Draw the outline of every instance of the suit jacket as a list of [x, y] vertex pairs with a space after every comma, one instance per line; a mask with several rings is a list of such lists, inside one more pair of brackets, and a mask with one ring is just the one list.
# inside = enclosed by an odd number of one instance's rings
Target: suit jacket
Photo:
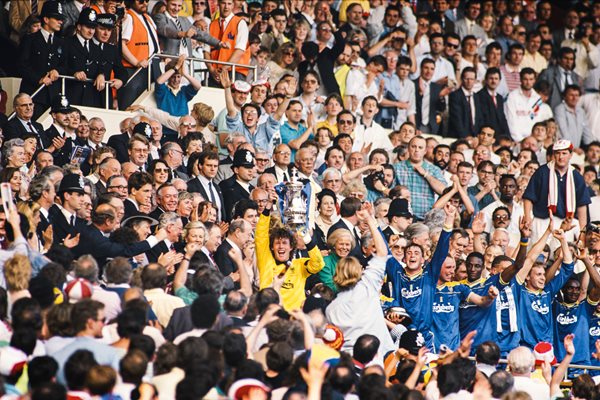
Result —
[[[460, 88], [449, 95], [449, 102], [448, 137], [463, 138], [470, 136], [475, 136], [477, 133], [476, 129], [481, 123], [481, 113], [477, 106], [477, 102], [475, 99], [475, 93], [472, 94], [472, 104], [475, 110], [470, 110], [470, 106], [466, 96], [463, 90]], [[473, 123], [471, 112], [475, 112], [475, 122]]]
[[231, 219], [233, 208], [238, 201], [244, 199], [250, 199], [250, 192], [255, 188], [251, 184], [249, 187], [249, 191], [247, 191], [237, 182], [235, 174], [233, 176], [225, 180], [220, 182], [219, 185], [222, 191], [222, 195], [224, 199], [224, 204], [226, 219], [227, 222]]
[[[162, 241], [147, 251], [146, 250], [146, 254], [149, 262], [157, 262], [160, 255], [169, 252], [170, 250], [166, 243]], [[177, 243], [174, 243], [173, 246], [177, 252], [181, 252], [182, 246]]]
[[[22, 138], [25, 134], [29, 132], [25, 127], [21, 121], [15, 116], [14, 118], [7, 122], [3, 129], [4, 136], [4, 140], [6, 141], [17, 138]], [[31, 123], [34, 129], [38, 135], [38, 150], [47, 148], [51, 143], [46, 136], [45, 131], [42, 125], [32, 119]]]
[[124, 215], [123, 219], [124, 219], [130, 216], [140, 213], [140, 212], [134, 203], [134, 202], [128, 198], [124, 200]]
[[[188, 188], [188, 192], [195, 193], [200, 193], [203, 198], [208, 201], [211, 201], [211, 196], [206, 191], [196, 176], [187, 182]], [[213, 181], [213, 187], [219, 198], [221, 206], [219, 218], [223, 222], [227, 216], [225, 210], [225, 203], [222, 190], [220, 186]]]
[[[89, 52], [84, 48], [77, 35], [65, 39], [65, 44], [67, 55], [66, 61], [67, 65], [66, 69], [68, 75], [73, 75], [77, 72], [85, 72], [88, 79], [95, 80], [100, 74], [104, 75], [104, 70], [102, 67], [102, 53], [99, 47], [91, 40], [88, 42]], [[74, 104], [95, 107], [99, 107], [103, 105], [102, 99], [105, 91], [99, 92], [95, 87], [93, 82], [82, 82], [69, 80], [67, 83], [67, 91], [70, 102]]]
[[87, 222], [84, 220], [77, 217], [75, 219], [75, 226], [71, 225], [66, 219], [59, 207], [55, 203], [49, 210], [49, 220], [53, 227], [53, 244], [61, 244], [68, 234], [73, 237], [82, 232], [87, 226]]
[[[184, 306], [186, 307], [181, 307], [174, 310], [167, 326], [164, 330], [163, 335], [167, 340], [172, 341], [178, 336], [183, 333], [191, 331], [194, 328], [191, 317], [191, 306]], [[219, 331], [224, 328], [232, 325], [232, 319], [222, 312], [218, 314], [217, 319], [212, 328], [214, 330]]]
[[124, 163], [129, 161], [128, 146], [130, 138], [129, 133], [120, 133], [122, 134], [114, 135], [110, 136], [108, 140], [107, 145], [115, 149], [116, 153], [116, 157], [119, 162]]
[[238, 270], [237, 266], [229, 256], [229, 252], [232, 248], [232, 246], [228, 240], [224, 240], [221, 244], [217, 249], [214, 255], [214, 259], [217, 266], [220, 272], [226, 277], [232, 273]]
[[[64, 145], [53, 153], [54, 161], [54, 165], [62, 166], [69, 163], [70, 161], [73, 148], [73, 143], [71, 138], [67, 138]], [[60, 134], [54, 125], [52, 125], [46, 130], [45, 134], [51, 144], [53, 138], [59, 137], [63, 137], [65, 136]]]
[[478, 133], [482, 125], [490, 125], [496, 131], [496, 137], [510, 137], [510, 132], [508, 126], [504, 109], [504, 99], [498, 94], [495, 95], [496, 99], [496, 104], [495, 106], [492, 98], [487, 89], [485, 87], [475, 95], [476, 100], [478, 104], [478, 113], [482, 116], [479, 120], [480, 124], [477, 128]]
[[339, 30], [334, 33], [335, 41], [334, 45], [331, 49], [326, 47], [318, 54], [315, 65], [305, 60], [301, 62], [298, 67], [300, 82], [302, 81], [307, 72], [315, 70], [315, 66], [318, 67], [321, 82], [324, 86], [328, 94], [335, 93], [339, 94], [340, 92], [339, 86], [334, 74], [334, 64], [337, 58], [343, 51], [345, 47], [345, 40], [340, 30]]
[[157, 206], [152, 212], [148, 214], [150, 217], [155, 219], [158, 221], [160, 217], [165, 211], [159, 206]]
[[[156, 29], [159, 39], [161, 50], [164, 54], [179, 55], [180, 50], [181, 38], [177, 38], [177, 33], [180, 31], [173, 19], [172, 19], [164, 13], [160, 13], [153, 16], [154, 21], [156, 25]], [[219, 48], [220, 41], [216, 38], [212, 37], [209, 33], [196, 29], [196, 34], [193, 38], [198, 41], [206, 43], [213, 47]], [[189, 20], [185, 17], [178, 17], [178, 19], [184, 32], [188, 31], [193, 26]], [[188, 56], [193, 56], [192, 51], [193, 50], [191, 38], [185, 37], [184, 39], [187, 45]]]
[[[20, 92], [31, 94], [41, 86], [39, 82], [50, 70], [56, 70], [61, 74], [66, 73], [66, 51], [63, 39], [57, 34], [53, 35], [52, 45], [49, 45], [44, 38], [41, 31], [36, 32], [36, 33], [25, 35], [20, 45], [18, 55], [18, 65], [20, 73], [22, 79], [20, 87]], [[51, 98], [60, 93], [61, 89], [61, 82], [58, 80], [44, 89], [35, 96], [35, 102], [49, 105]], [[44, 110], [36, 110], [40, 113]]]
[[102, 180], [98, 180], [95, 184], [97, 194], [99, 195], [107, 193], [107, 187], [100, 181]]
[[126, 245], [112, 241], [108, 237], [104, 236], [100, 230], [95, 225], [88, 225], [81, 230], [81, 234], [79, 244], [73, 248], [73, 254], [77, 257], [86, 254], [91, 254], [98, 262], [101, 267], [106, 263], [107, 259], [120, 256], [129, 258], [150, 250], [150, 244], [146, 241], [141, 241], [131, 244]]
[[441, 85], [431, 81], [429, 91], [430, 95], [429, 99], [423, 99], [423, 95], [420, 89], [419, 82], [420, 77], [413, 81], [415, 85], [416, 111], [416, 119], [417, 127], [421, 124], [422, 118], [422, 101], [430, 101], [429, 114], [429, 124], [433, 134], [438, 134], [440, 127], [436, 117], [444, 111], [445, 107], [445, 103], [444, 99], [440, 98], [440, 93], [442, 89]]
[[[460, 36], [461, 40], [468, 35], [468, 28], [466, 18], [462, 18], [455, 23], [455, 32]], [[476, 23], [472, 28], [472, 32], [470, 34], [483, 41], [485, 41], [486, 35], [485, 31], [480, 25]]]
[[[538, 78], [538, 82], [545, 79], [550, 85], [551, 90], [548, 102], [552, 109], [559, 105], [562, 101], [562, 91], [564, 88], [562, 82], [564, 79], [564, 73], [562, 73], [558, 65], [551, 65], [541, 72]], [[583, 80], [578, 74], [573, 71], [568, 71], [572, 83], [581, 87], [583, 82]]]
[[64, 32], [68, 27], [76, 25], [80, 12], [78, 8], [76, 7], [75, 2], [77, 0], [72, 0], [63, 4], [63, 14], [65, 15], [65, 19], [63, 23], [62, 31]]

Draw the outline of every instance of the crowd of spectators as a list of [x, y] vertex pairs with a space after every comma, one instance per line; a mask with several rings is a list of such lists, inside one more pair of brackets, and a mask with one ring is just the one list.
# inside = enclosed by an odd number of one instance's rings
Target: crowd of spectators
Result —
[[[261, 0], [9, 0], [0, 15], [7, 23], [0, 34], [15, 45], [21, 87], [12, 100], [0, 91], [1, 160], [0, 165], [0, 391], [3, 399], [391, 399], [598, 399], [600, 390], [600, 156], [600, 2], [538, 0]], [[109, 131], [99, 108], [129, 110], [134, 116], [121, 120], [118, 132]], [[224, 106], [192, 101], [208, 85]], [[156, 107], [136, 103], [151, 78]], [[289, 183], [302, 186], [302, 195], [288, 203]], [[302, 227], [289, 215], [301, 201]], [[47, 109], [53, 122], [46, 128], [37, 120]], [[6, 115], [6, 101], [12, 101], [14, 114]]]

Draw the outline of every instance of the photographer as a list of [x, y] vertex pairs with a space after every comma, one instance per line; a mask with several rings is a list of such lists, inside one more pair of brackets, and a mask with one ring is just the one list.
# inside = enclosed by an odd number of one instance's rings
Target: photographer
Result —
[[383, 170], [374, 172], [364, 178], [364, 182], [368, 190], [368, 195], [367, 199], [369, 202], [373, 202], [382, 197], [387, 197], [395, 181], [394, 167], [390, 164], [383, 164]]

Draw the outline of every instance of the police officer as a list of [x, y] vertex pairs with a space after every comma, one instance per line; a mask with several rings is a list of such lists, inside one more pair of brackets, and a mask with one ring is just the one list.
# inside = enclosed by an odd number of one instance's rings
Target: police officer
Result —
[[76, 34], [66, 40], [66, 46], [68, 55], [67, 60], [67, 74], [74, 76], [77, 81], [69, 81], [67, 87], [67, 93], [72, 103], [87, 106], [100, 107], [102, 104], [102, 99], [103, 91], [106, 85], [104, 71], [100, 69], [101, 59], [101, 52], [99, 47], [92, 42], [97, 24], [97, 15], [95, 10], [91, 8], [86, 8], [81, 11], [76, 27]]
[[53, 123], [45, 132], [46, 136], [51, 143], [46, 149], [53, 154], [55, 165], [62, 166], [70, 162], [73, 145], [75, 139], [75, 135], [69, 136], [65, 129], [69, 124], [69, 115], [73, 110], [66, 96], [59, 94], [53, 98], [51, 108], [51, 115], [53, 119]]
[[59, 35], [64, 18], [62, 4], [57, 1], [46, 1], [43, 5], [40, 15], [42, 27], [38, 32], [26, 35], [21, 42], [18, 63], [22, 78], [20, 91], [32, 95], [42, 84], [47, 86], [33, 98], [35, 105], [33, 119], [36, 120], [50, 105], [51, 99], [60, 92], [60, 82], [57, 82], [58, 76], [64, 72], [64, 62], [65, 52], [64, 41]]
[[[121, 55], [119, 49], [114, 45], [110, 43], [111, 36], [117, 24], [117, 16], [113, 14], [97, 14], [97, 25], [93, 41], [101, 49], [100, 67], [103, 72], [105, 77], [111, 81], [111, 87], [116, 90], [121, 88], [127, 77], [126, 71], [121, 62]], [[110, 96], [109, 105], [112, 104], [112, 100], [113, 90], [110, 90]], [[105, 98], [103, 95], [102, 103], [104, 106]]]

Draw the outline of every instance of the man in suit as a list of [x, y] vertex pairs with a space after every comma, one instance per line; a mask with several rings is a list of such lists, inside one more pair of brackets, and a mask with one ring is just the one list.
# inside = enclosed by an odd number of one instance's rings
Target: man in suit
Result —
[[[97, 25], [93, 41], [100, 49], [100, 67], [106, 79], [111, 81], [111, 89], [109, 92], [109, 108], [112, 108], [113, 90], [119, 90], [123, 85], [127, 78], [126, 72], [121, 62], [121, 56], [118, 47], [109, 42], [117, 23], [117, 16], [113, 14], [99, 14], [97, 17]], [[102, 106], [106, 108], [105, 100], [105, 96], [102, 96]]]
[[442, 27], [443, 33], [448, 33], [455, 32], [455, 22], [448, 17], [446, 13], [448, 12], [449, 8], [448, 0], [434, 0], [435, 11], [430, 14], [430, 19], [435, 20], [439, 20]]
[[200, 153], [197, 159], [197, 166], [199, 173], [196, 177], [188, 181], [188, 192], [196, 193], [200, 193], [204, 199], [208, 200], [216, 207], [219, 220], [224, 221], [227, 216], [225, 212], [225, 201], [220, 186], [215, 183], [214, 179], [218, 171], [219, 163], [218, 153], [204, 151]]
[[319, 51], [319, 46], [313, 42], [305, 42], [302, 47], [302, 53], [306, 58], [298, 66], [298, 71], [301, 83], [304, 79], [304, 75], [308, 72], [318, 70], [322, 86], [323, 94], [328, 95], [334, 93], [340, 94], [340, 89], [334, 74], [334, 67], [336, 59], [343, 53], [346, 43], [341, 31], [340, 29], [334, 33], [335, 42], [332, 48], [326, 46]]
[[455, 25], [455, 32], [460, 36], [461, 40], [468, 35], [472, 35], [477, 38], [478, 46], [485, 44], [486, 34], [482, 27], [477, 22], [477, 20], [481, 11], [481, 3], [477, 0], [469, 0], [466, 5], [464, 18], [457, 21]]
[[538, 78], [538, 82], [544, 80], [550, 84], [550, 94], [548, 103], [551, 107], [553, 109], [562, 102], [562, 95], [566, 87], [570, 85], [582, 86], [582, 79], [578, 74], [574, 72], [576, 52], [570, 47], [561, 47], [558, 55], [557, 64], [551, 65], [540, 74]]
[[181, 247], [176, 245], [180, 240], [181, 234], [183, 230], [183, 223], [180, 216], [173, 212], [165, 212], [160, 217], [158, 226], [159, 230], [164, 230], [166, 233], [166, 237], [154, 246], [148, 251], [146, 253], [149, 262], [157, 262], [159, 257], [163, 254], [165, 254], [171, 251], [176, 251], [181, 252]]
[[31, 94], [42, 85], [46, 86], [41, 92], [36, 95], [34, 100], [36, 105], [34, 112], [34, 119], [40, 116], [49, 106], [52, 98], [60, 92], [60, 82], [57, 82], [59, 75], [65, 72], [65, 53], [64, 40], [59, 36], [64, 18], [62, 4], [56, 1], [45, 1], [40, 15], [42, 22], [42, 27], [38, 32], [25, 36], [22, 41], [18, 53], [18, 63], [22, 80], [19, 92]]
[[465, 67], [461, 73], [461, 87], [449, 95], [449, 121], [448, 136], [458, 138], [463, 138], [475, 136], [477, 126], [480, 125], [480, 110], [478, 109], [473, 88], [476, 81], [476, 70], [472, 67]]
[[291, 162], [291, 150], [289, 146], [283, 143], [276, 146], [274, 150], [273, 155], [274, 166], [265, 169], [264, 173], [271, 173], [276, 177], [278, 182], [284, 182], [289, 181], [289, 176], [288, 169]]
[[[147, 166], [149, 161], [149, 153], [150, 143], [146, 136], [136, 133], [135, 132], [128, 144], [128, 150], [129, 160], [137, 167], [139, 171], [147, 171]], [[149, 127], [149, 124], [141, 123], [137, 125], [143, 124]]]
[[167, 233], [165, 229], [158, 229], [155, 235], [147, 237], [145, 240], [126, 245], [110, 240], [108, 236], [118, 227], [118, 219], [116, 215], [116, 210], [109, 204], [98, 205], [92, 214], [92, 223], [84, 228], [81, 232], [79, 244], [73, 248], [73, 252], [76, 257], [86, 254], [92, 255], [101, 267], [105, 264], [108, 258], [120, 257], [132, 257], [143, 253], [149, 250], [167, 237]]
[[59, 94], [52, 99], [51, 115], [53, 119], [53, 124], [44, 132], [49, 144], [46, 149], [53, 154], [55, 165], [62, 166], [70, 162], [73, 144], [76, 137], [74, 134], [68, 135], [70, 119], [69, 115], [73, 110], [66, 96]]
[[43, 245], [44, 236], [43, 233], [47, 230], [50, 225], [49, 216], [49, 210], [54, 204], [56, 193], [55, 187], [51, 180], [45, 175], [38, 174], [33, 177], [29, 185], [29, 189], [28, 190], [31, 200], [40, 206], [40, 213], [39, 211], [40, 221], [37, 226], [37, 234]]
[[38, 150], [44, 149], [49, 145], [48, 140], [45, 134], [43, 126], [39, 123], [33, 120], [34, 108], [35, 106], [31, 97], [25, 93], [18, 93], [13, 100], [13, 106], [16, 114], [15, 117], [6, 124], [3, 129], [4, 139], [6, 141], [16, 138], [22, 138], [27, 133], [32, 133], [36, 135], [38, 139], [37, 140]]
[[99, 181], [95, 184], [98, 194], [103, 194], [107, 192], [107, 188], [109, 179], [113, 176], [117, 175], [121, 175], [121, 164], [115, 158], [109, 157], [102, 161], [98, 168]]
[[188, 18], [179, 16], [183, 4], [183, 0], [167, 0], [166, 5], [166, 12], [154, 15], [154, 20], [162, 51], [166, 54], [178, 56], [182, 54], [192, 57], [193, 53], [192, 39], [201, 42], [206, 43], [217, 49], [221, 48], [222, 44], [218, 39], [211, 36], [206, 32], [199, 30], [192, 24]]
[[574, 9], [569, 9], [565, 15], [564, 19], [564, 23], [559, 26], [561, 27], [557, 29], [552, 33], [553, 38], [553, 42], [555, 46], [561, 46], [564, 40], [575, 39], [575, 37], [580, 20], [579, 16], [578, 11]]
[[126, 119], [121, 122], [120, 126], [121, 130], [121, 134], [113, 135], [109, 137], [107, 144], [111, 148], [115, 149], [116, 153], [116, 157], [119, 162], [124, 163], [129, 162], [129, 157], [128, 150], [129, 142], [133, 134], [134, 125], [131, 121], [131, 119]]
[[66, 65], [67, 74], [75, 77], [76, 81], [67, 81], [67, 86], [69, 97], [73, 104], [96, 107], [102, 106], [102, 98], [106, 82], [104, 71], [101, 67], [101, 49], [92, 41], [97, 24], [97, 16], [96, 11], [90, 8], [86, 8], [79, 15], [76, 27], [76, 34], [66, 39], [65, 44], [67, 54]]
[[420, 77], [414, 81], [415, 85], [416, 99], [416, 121], [417, 129], [425, 133], [438, 134], [440, 128], [441, 118], [440, 114], [445, 110], [445, 104], [444, 97], [449, 90], [443, 88], [438, 84], [432, 81], [435, 70], [435, 62], [427, 58], [421, 61], [420, 70]]
[[178, 204], [178, 191], [172, 183], [166, 182], [160, 186], [157, 190], [157, 207], [148, 215], [157, 220], [166, 212], [176, 212]]
[[95, 150], [101, 147], [106, 145], [103, 141], [104, 136], [106, 132], [105, 124], [101, 118], [97, 117], [90, 118], [88, 123], [90, 132], [89, 136], [85, 142], [85, 146], [89, 147], [90, 149]]
[[390, 236], [394, 235], [403, 234], [406, 229], [413, 221], [413, 217], [409, 207], [409, 203], [407, 199], [400, 198], [396, 198], [391, 203], [386, 217], [388, 218], [389, 224], [383, 232], [386, 239], [389, 243]]
[[238, 267], [229, 255], [229, 251], [235, 247], [243, 254], [243, 250], [250, 241], [252, 240], [253, 230], [250, 224], [246, 221], [242, 219], [238, 219], [230, 222], [229, 230], [226, 238], [217, 249], [214, 255], [214, 259], [218, 268], [225, 278], [230, 281], [232, 287], [239, 286], [239, 276]]
[[250, 150], [244, 149], [238, 149], [234, 155], [232, 166], [234, 174], [233, 176], [219, 183], [221, 189], [223, 194], [226, 219], [228, 221], [231, 217], [233, 207], [240, 199], [249, 199], [250, 193], [254, 188], [250, 183], [254, 177], [254, 170], [255, 166], [254, 159], [254, 155]]
[[[485, 77], [484, 88], [476, 93], [475, 97], [477, 104], [477, 109], [480, 115], [479, 123], [488, 125], [493, 128], [496, 133], [497, 137], [510, 137], [510, 134], [504, 110], [504, 98], [496, 92], [501, 80], [501, 74], [498, 68], [494, 67], [487, 69]], [[479, 132], [481, 125], [476, 128]]]
[[151, 204], [151, 200], [153, 189], [152, 185], [153, 181], [152, 177], [147, 172], [134, 172], [128, 181], [128, 198], [124, 201], [125, 211], [124, 219], [128, 217], [143, 211], [140, 210], [140, 206], [149, 211]]
[[160, 152], [161, 158], [166, 162], [167, 166], [171, 169], [171, 173], [174, 178], [179, 178], [185, 181], [189, 181], [189, 177], [183, 170], [183, 159], [184, 153], [181, 148], [180, 144], [173, 142], [167, 142], [161, 147]]
[[62, 204], [54, 204], [49, 210], [49, 220], [53, 227], [53, 244], [62, 244], [67, 237], [73, 238], [79, 234], [87, 225], [83, 219], [78, 218], [76, 214], [83, 207], [84, 193], [85, 195], [83, 178], [79, 175], [73, 174], [67, 174], [62, 179], [59, 186], [58, 195]]
[[65, 20], [63, 28], [66, 31], [70, 27], [75, 26], [78, 22], [81, 13], [84, 9], [86, 1], [84, 0], [71, 0], [64, 3], [63, 8], [65, 16]]
[[245, 135], [241, 132], [233, 132], [228, 134], [225, 140], [225, 147], [228, 153], [227, 157], [220, 160], [219, 164], [219, 168], [216, 176], [215, 177], [215, 182], [218, 183], [232, 176], [231, 165], [233, 161], [233, 157], [239, 146], [247, 142]]

